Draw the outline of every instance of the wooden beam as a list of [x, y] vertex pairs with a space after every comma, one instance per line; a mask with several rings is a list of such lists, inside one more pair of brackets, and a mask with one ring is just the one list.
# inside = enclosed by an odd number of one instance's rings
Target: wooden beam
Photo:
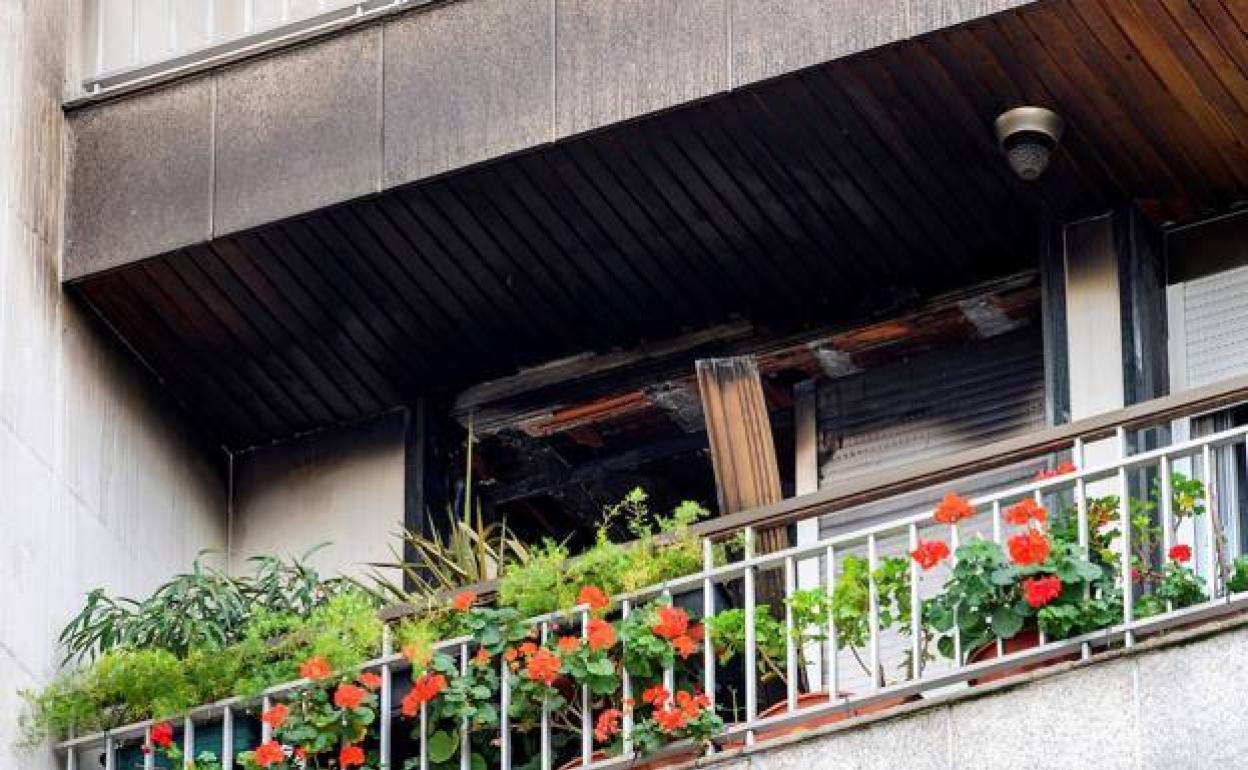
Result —
[[[701, 395], [714, 471], [720, 514], [725, 515], [778, 503], [782, 496], [774, 443], [767, 407], [757, 364], [750, 356], [698, 360], [695, 367]], [[759, 551], [767, 552], [787, 546], [788, 540], [785, 527], [758, 532]]]

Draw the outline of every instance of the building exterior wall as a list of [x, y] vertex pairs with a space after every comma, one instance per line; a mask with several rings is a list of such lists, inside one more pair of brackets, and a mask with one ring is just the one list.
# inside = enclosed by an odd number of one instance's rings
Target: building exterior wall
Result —
[[299, 556], [309, 549], [328, 542], [310, 561], [324, 575], [367, 573], [367, 563], [393, 561], [404, 519], [405, 422], [403, 413], [395, 413], [376, 420], [236, 456], [234, 461], [235, 487], [230, 530], [231, 569], [236, 572], [246, 569], [246, 558], [260, 554]]
[[919, 770], [1066, 770], [1091, 766], [1103, 770], [1229, 770], [1242, 767], [1248, 744], [1244, 713], [1248, 669], [1238, 663], [1248, 652], [1248, 628], [1240, 628], [1188, 644], [1165, 647], [1043, 678], [1024, 685], [1006, 686], [979, 697], [951, 697], [944, 703], [922, 707], [908, 715], [759, 750], [747, 757], [728, 757], [708, 765], [726, 770], [798, 770], [802, 768], [834, 768], [838, 770], [912, 769]]
[[142, 594], [173, 573], [186, 568], [202, 548], [224, 548], [226, 486], [218, 456], [187, 441], [187, 431], [144, 372], [60, 288], [63, 115], [61, 109], [66, 32], [65, 2], [14, 0], [0, 3], [0, 493], [5, 501], [0, 512], [0, 730], [0, 767], [45, 770], [58, 766], [49, 751], [24, 752], [13, 745], [18, 737], [19, 689], [37, 687], [53, 674], [58, 664], [57, 633], [92, 587], [103, 586], [123, 594]]

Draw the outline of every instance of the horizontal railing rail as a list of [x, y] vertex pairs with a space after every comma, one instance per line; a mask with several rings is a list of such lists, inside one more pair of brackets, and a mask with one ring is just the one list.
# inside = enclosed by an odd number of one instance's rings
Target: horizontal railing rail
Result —
[[[674, 599], [704, 620], [724, 610], [725, 596], [738, 598], [745, 632], [738, 664], [718, 661], [710, 628], [699, 661], [684, 672], [729, 720], [714, 742], [752, 744], [788, 726], [889, 705], [1045, 662], [1091, 658], [1110, 647], [1130, 648], [1144, 636], [1248, 609], [1248, 593], [1232, 591], [1226, 563], [1243, 555], [1241, 538], [1223, 538], [1221, 526], [1246, 518], [1236, 495], [1222, 493], [1242, 482], [1228, 475], [1248, 465], [1248, 425], [1131, 452], [1130, 432], [1248, 401], [1248, 377], [950, 457], [947, 468], [921, 464], [886, 475], [894, 484], [845, 482], [834, 490], [735, 517], [736, 529], [720, 520], [699, 528], [704, 563], [700, 571], [612, 598], [621, 620], [656, 599]], [[980, 659], [969, 645], [956, 621], [949, 632], [953, 652], [947, 663], [930, 656], [925, 605], [944, 588], [942, 580], [957, 565], [958, 545], [977, 538], [1002, 545], [1031, 525], [1008, 521], [1008, 506], [1026, 499], [1075, 517], [1079, 551], [1091, 561], [1093, 538], [1107, 524], [1090, 520], [1092, 504], [1115, 496], [1123, 512], [1141, 488], [1155, 507], [1160, 535], [1149, 547], [1167, 555], [1178, 544], [1189, 548], [1192, 575], [1202, 587], [1200, 597], [1181, 607], [1169, 603], [1150, 617], [1135, 618], [1137, 600], [1148, 585], [1129, 576], [1137, 555], [1131, 527], [1120, 527], [1106, 571], [1118, 619], [1094, 631], [1051, 640], [1041, 625], [1035, 646], [1013, 651], [998, 637], [992, 657]], [[968, 498], [969, 519], [934, 522], [928, 504], [913, 503], [852, 527], [833, 528], [817, 541], [762, 554], [754, 549], [756, 531], [804, 516], [820, 516], [1019, 463], [1069, 453], [1071, 467], [1022, 480], [1014, 476]], [[850, 557], [865, 561], [868, 594], [862, 647], [842, 640], [834, 613], [820, 629], [800, 628], [788, 599], [799, 590], [821, 588], [833, 594]], [[194, 724], [220, 719], [226, 738], [225, 767], [233, 760], [230, 733], [237, 712], [267, 706], [310, 684], [305, 679], [274, 686], [257, 698], [237, 698], [201, 706], [184, 716], [186, 755], [193, 755]], [[401, 767], [403, 758], [394, 756], [394, 675], [411, 668], [404, 656], [394, 654], [388, 630], [379, 656], [361, 667], [381, 673], [378, 745], [383, 769]], [[152, 721], [62, 741], [59, 746], [73, 770], [80, 751], [102, 746], [108, 770], [121, 742], [150, 739]], [[600, 760], [595, 752], [592, 699], [587, 685], [581, 692], [580, 766], [613, 767], [629, 760], [636, 724], [627, 710], [622, 727], [624, 756]], [[756, 611], [778, 588], [783, 600], [783, 654], [772, 660], [761, 651]], [[499, 659], [499, 770], [512, 769], [514, 745], [508, 707], [514, 673]], [[591, 609], [581, 606], [527, 620], [543, 643], [555, 633], [554, 624], [587, 629]], [[1172, 484], [1178, 472], [1200, 485], [1202, 498], [1188, 501], [1205, 512], [1176, 524]], [[920, 543], [947, 536], [952, 554], [932, 572], [911, 556]], [[903, 558], [907, 595], [884, 596], [878, 575], [883, 563]], [[540, 719], [540, 767], [550, 770], [554, 761], [551, 712], [543, 707]], [[475, 643], [471, 636], [440, 641], [434, 648], [454, 657], [465, 672]], [[760, 665], [765, 662], [782, 673], [784, 695], [767, 709]], [[429, 721], [423, 705], [414, 729], [420, 768], [428, 768]], [[721, 674], [739, 682], [744, 696], [740, 706], [717, 701]], [[742, 532], [740, 558], [717, 562], [716, 540]], [[632, 699], [638, 684], [621, 665], [619, 699]], [[882, 627], [880, 609], [886, 601], [898, 603], [896, 627]], [[459, 755], [462, 769], [471, 767], [468, 725], [462, 725]], [[660, 678], [668, 691], [674, 691], [678, 673], [669, 665]], [[817, 564], [815, 581], [799, 579], [800, 565]], [[684, 741], [663, 748], [665, 756], [693, 748]]]

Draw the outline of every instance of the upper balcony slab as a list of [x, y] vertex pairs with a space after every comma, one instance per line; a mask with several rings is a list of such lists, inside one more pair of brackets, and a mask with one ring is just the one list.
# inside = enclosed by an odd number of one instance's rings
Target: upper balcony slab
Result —
[[371, 194], [720, 94], [745, 85], [1027, 3], [1020, 0], [755, 0], [461, 0], [415, 7], [402, 1], [363, 24], [193, 75], [148, 86], [141, 92], [80, 100], [69, 108], [69, 188], [63, 277], [67, 282], [178, 248]]

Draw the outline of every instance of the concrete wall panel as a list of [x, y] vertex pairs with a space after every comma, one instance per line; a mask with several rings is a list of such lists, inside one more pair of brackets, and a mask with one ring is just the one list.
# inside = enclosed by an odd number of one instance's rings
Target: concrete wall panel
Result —
[[552, 72], [552, 29], [549, 0], [464, 0], [405, 17], [385, 27], [385, 183], [389, 187], [544, 143], [551, 137], [553, 101]]
[[365, 563], [391, 561], [404, 518], [405, 427], [402, 414], [392, 414], [374, 421], [251, 452], [235, 459], [236, 478], [230, 553], [234, 571], [245, 569], [247, 557], [268, 553], [296, 556], [321, 543], [331, 543], [317, 554], [312, 563], [324, 575], [366, 573]]
[[1036, 0], [908, 0], [907, 13], [911, 36], [918, 35], [938, 29], [959, 24], [994, 13], [1029, 4]]
[[571, 135], [709, 95], [727, 89], [725, 0], [556, 0], [556, 122], [558, 136]]
[[380, 27], [372, 27], [225, 70], [219, 77], [216, 111], [216, 172], [214, 230], [218, 235], [277, 220], [376, 191], [380, 187], [381, 161], [380, 82]]
[[186, 244], [206, 240], [211, 234], [212, 152], [211, 78], [200, 78], [70, 114], [68, 151], [72, 172], [68, 191], [65, 278], [70, 279], [126, 263], [140, 256], [160, 253]]
[[742, 85], [827, 61], [903, 38], [908, 32], [906, 0], [878, 0], [868, 3], [857, 0], [753, 0], [730, 4], [734, 85]]

